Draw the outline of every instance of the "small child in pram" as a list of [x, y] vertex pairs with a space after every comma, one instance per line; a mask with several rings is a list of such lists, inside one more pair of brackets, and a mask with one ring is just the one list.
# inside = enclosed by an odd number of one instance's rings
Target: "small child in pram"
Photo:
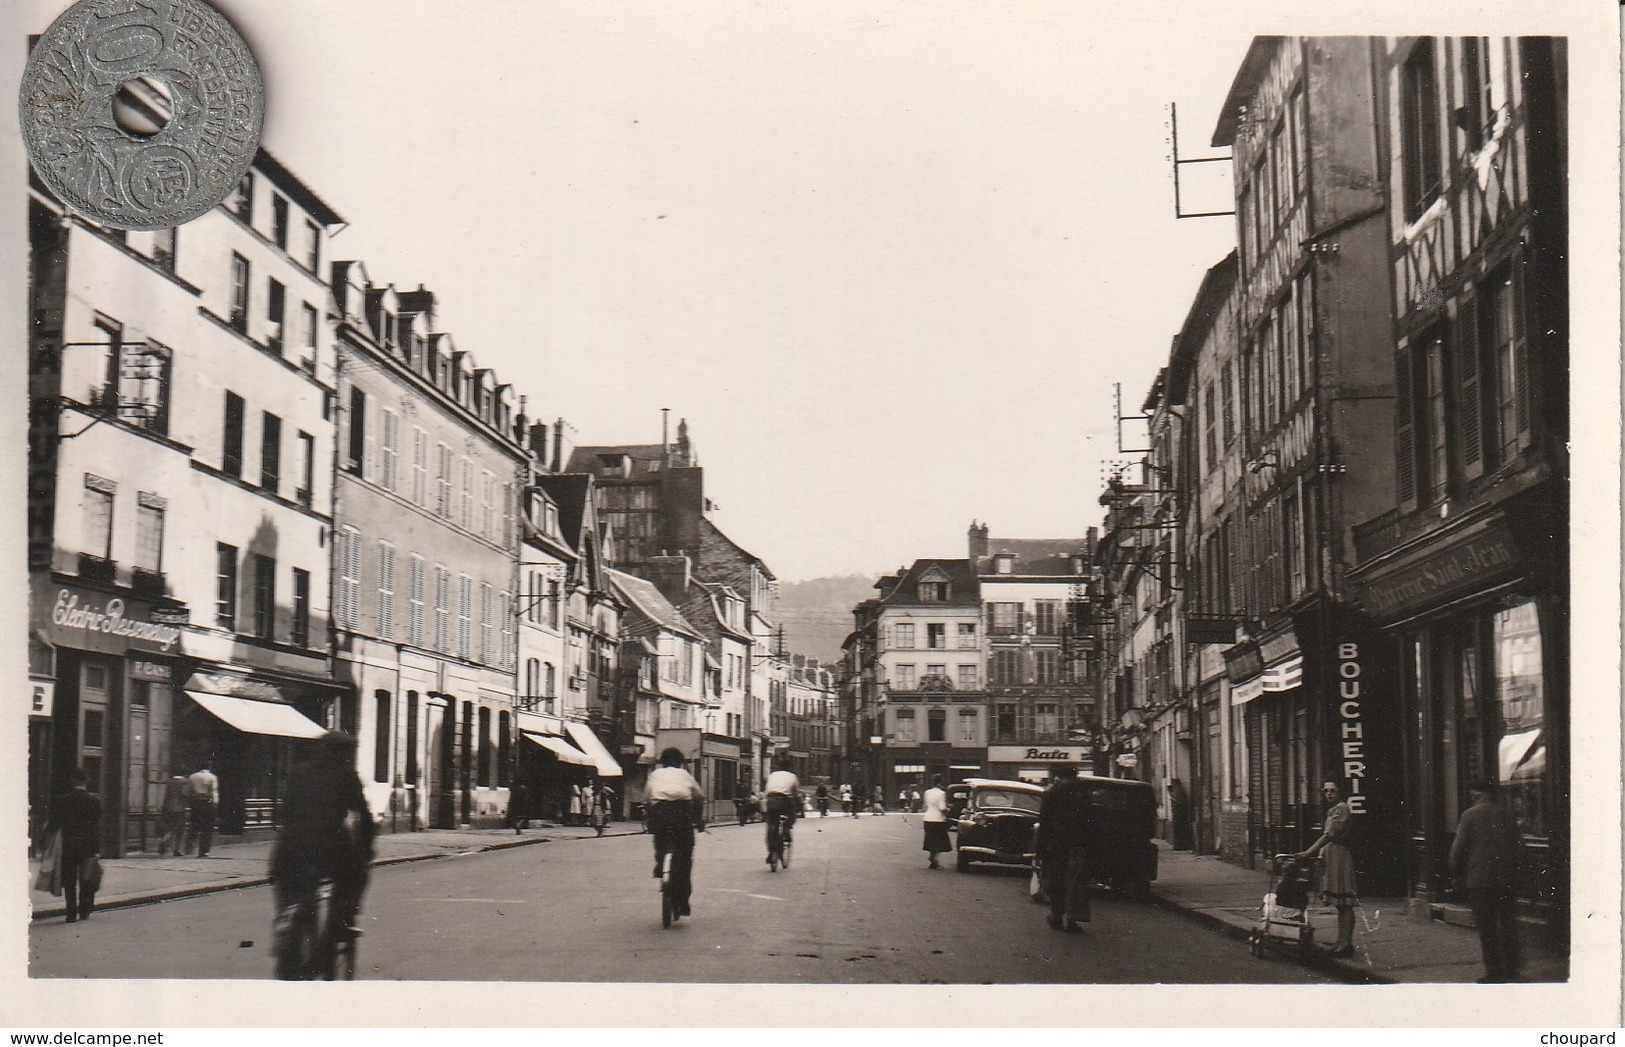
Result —
[[1267, 944], [1288, 944], [1306, 947], [1313, 942], [1314, 929], [1307, 916], [1311, 886], [1311, 860], [1300, 861], [1291, 853], [1275, 855], [1270, 864], [1270, 891], [1264, 896], [1260, 920], [1249, 937], [1250, 952], [1255, 956], [1260, 956]]

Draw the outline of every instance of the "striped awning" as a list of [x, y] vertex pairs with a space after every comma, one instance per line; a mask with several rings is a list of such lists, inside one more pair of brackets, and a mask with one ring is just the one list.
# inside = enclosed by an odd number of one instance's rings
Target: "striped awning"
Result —
[[1267, 692], [1281, 692], [1301, 686], [1303, 675], [1303, 655], [1296, 654], [1270, 667], [1266, 667], [1261, 674], [1232, 688], [1232, 706], [1244, 705]]

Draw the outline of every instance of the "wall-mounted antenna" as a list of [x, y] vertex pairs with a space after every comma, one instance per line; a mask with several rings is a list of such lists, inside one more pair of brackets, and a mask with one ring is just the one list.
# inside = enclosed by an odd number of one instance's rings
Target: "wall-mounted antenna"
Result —
[[1177, 128], [1177, 103], [1170, 103], [1170, 124], [1172, 135], [1172, 151], [1175, 215], [1176, 219], [1228, 216], [1235, 215], [1235, 210], [1183, 213], [1182, 208], [1180, 173], [1183, 165], [1230, 162], [1233, 156], [1218, 156], [1191, 158], [1180, 158]]

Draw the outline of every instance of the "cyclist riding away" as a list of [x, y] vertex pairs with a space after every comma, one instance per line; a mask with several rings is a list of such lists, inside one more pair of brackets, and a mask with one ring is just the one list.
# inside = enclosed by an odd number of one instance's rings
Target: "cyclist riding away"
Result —
[[661, 752], [660, 766], [648, 774], [646, 795], [649, 828], [654, 837], [656, 862], [653, 876], [661, 878], [667, 854], [672, 856], [668, 888], [678, 905], [678, 916], [690, 916], [692, 858], [696, 828], [703, 828], [704, 794], [696, 780], [683, 767], [683, 754], [673, 746]]
[[792, 823], [802, 810], [803, 799], [797, 776], [790, 770], [788, 762], [781, 760], [766, 781], [765, 793], [768, 855], [765, 862], [771, 866], [782, 859], [781, 841], [790, 837]]
[[[371, 867], [375, 827], [355, 766], [356, 740], [343, 732], [329, 731], [320, 738], [302, 773], [294, 774], [280, 812], [281, 825], [271, 853], [269, 877], [274, 886], [276, 911], [274, 930], [277, 978], [289, 981], [331, 977], [332, 947], [341, 940], [352, 941], [361, 934], [354, 926]], [[318, 895], [323, 880], [332, 884], [326, 926], [317, 926]], [[305, 939], [313, 927], [316, 941]]]
[[830, 800], [828, 784], [820, 783], [815, 789], [816, 803], [820, 817], [827, 818]]

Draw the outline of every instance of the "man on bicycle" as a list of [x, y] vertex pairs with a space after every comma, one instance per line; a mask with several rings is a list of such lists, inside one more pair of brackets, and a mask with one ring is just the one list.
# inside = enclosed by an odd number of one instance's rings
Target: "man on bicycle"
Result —
[[670, 878], [668, 888], [678, 906], [678, 916], [690, 916], [692, 858], [696, 828], [703, 828], [704, 793], [695, 779], [682, 766], [684, 760], [681, 751], [669, 746], [660, 755], [660, 766], [648, 775], [646, 793], [649, 828], [654, 837], [656, 862], [653, 876], [661, 877], [667, 853], [671, 856]]
[[768, 778], [765, 788], [765, 806], [768, 854], [766, 862], [771, 865], [777, 860], [782, 860], [781, 840], [790, 837], [790, 825], [802, 810], [803, 800], [798, 778], [789, 768], [788, 761], [781, 760]]
[[[354, 926], [372, 862], [375, 827], [355, 768], [356, 740], [343, 732], [329, 731], [317, 741], [316, 751], [300, 774], [293, 775], [279, 815], [281, 824], [271, 853], [269, 877], [274, 886], [277, 913], [275, 923], [276, 977], [287, 980], [302, 980], [331, 975], [329, 947], [340, 938], [352, 940], [361, 934]], [[322, 947], [310, 956], [300, 928], [310, 928], [316, 916], [319, 887], [324, 880], [332, 883], [327, 926], [315, 928]]]

